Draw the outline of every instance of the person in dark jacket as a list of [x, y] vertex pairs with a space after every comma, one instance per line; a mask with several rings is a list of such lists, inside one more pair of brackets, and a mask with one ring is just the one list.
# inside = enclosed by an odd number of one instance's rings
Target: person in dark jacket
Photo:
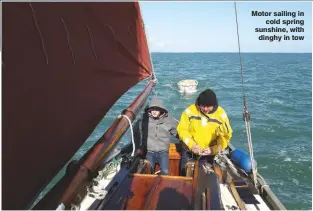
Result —
[[146, 154], [146, 159], [151, 163], [152, 172], [154, 172], [154, 167], [157, 160], [161, 170], [160, 174], [167, 175], [169, 174], [169, 161], [168, 152], [170, 141], [171, 136], [177, 136], [177, 130], [176, 130], [178, 122], [168, 113], [167, 109], [163, 106], [163, 101], [157, 98], [153, 98], [150, 103], [150, 105], [146, 108], [142, 118], [138, 120], [135, 126], [134, 132], [137, 139], [137, 154]]

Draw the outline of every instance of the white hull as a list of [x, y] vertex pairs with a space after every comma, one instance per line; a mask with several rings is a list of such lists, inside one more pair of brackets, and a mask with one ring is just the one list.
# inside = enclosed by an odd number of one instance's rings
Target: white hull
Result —
[[181, 81], [177, 83], [179, 90], [180, 93], [191, 94], [197, 92], [197, 88], [198, 82], [197, 80], [181, 80]]

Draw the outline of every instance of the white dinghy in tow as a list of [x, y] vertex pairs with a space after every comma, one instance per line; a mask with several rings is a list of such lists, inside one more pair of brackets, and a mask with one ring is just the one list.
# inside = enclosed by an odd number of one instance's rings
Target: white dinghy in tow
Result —
[[182, 80], [177, 83], [178, 87], [179, 87], [179, 91], [180, 93], [184, 93], [189, 94], [197, 92], [197, 88], [198, 82], [197, 80], [186, 79], [188, 80]]

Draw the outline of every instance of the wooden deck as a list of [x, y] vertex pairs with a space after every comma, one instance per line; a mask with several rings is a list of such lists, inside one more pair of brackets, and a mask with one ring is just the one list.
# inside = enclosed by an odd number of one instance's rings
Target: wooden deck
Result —
[[166, 209], [173, 210], [188, 210], [193, 209], [192, 202], [193, 190], [193, 178], [180, 177], [176, 177], [153, 175], [148, 175], [134, 174], [129, 176], [122, 182], [121, 187], [115, 193], [109, 201], [105, 206], [105, 209], [116, 210], [116, 209], [139, 210], [162, 210]]
[[[109, 198], [101, 205], [101, 209], [118, 210], [116, 209], [139, 210], [222, 210], [227, 209], [254, 210], [254, 208], [262, 207], [265, 210], [270, 210], [251, 185], [241, 178], [237, 178], [230, 175], [230, 173], [216, 164], [206, 164], [206, 168], [199, 164], [198, 161], [188, 161], [186, 165], [186, 176], [179, 176], [179, 165], [181, 157], [177, 151], [174, 143], [169, 149], [170, 175], [166, 176], [162, 175], [150, 174], [150, 163], [145, 159], [142, 165], [133, 174], [129, 174], [119, 183], [118, 187], [109, 194]], [[154, 170], [158, 171], [158, 164]]]
[[[198, 164], [194, 162], [187, 162], [187, 176], [178, 176], [179, 174], [180, 155], [177, 151], [175, 145], [171, 145], [169, 149], [170, 172], [169, 176], [142, 173], [145, 172], [149, 172], [150, 165], [147, 160], [144, 161], [144, 165], [133, 174], [129, 174], [121, 183], [117, 189], [110, 196], [110, 197], [105, 204], [103, 204], [102, 209], [108, 209], [112, 210], [117, 209], [146, 210], [181, 210], [204, 209], [220, 209], [221, 201], [219, 187], [219, 183], [220, 177], [216, 174], [206, 174], [202, 168], [199, 169]], [[158, 170], [157, 165], [155, 170]]]

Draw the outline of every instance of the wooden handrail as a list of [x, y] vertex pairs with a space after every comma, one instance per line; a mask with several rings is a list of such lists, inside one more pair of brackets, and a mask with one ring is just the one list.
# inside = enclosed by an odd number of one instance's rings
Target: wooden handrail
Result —
[[198, 182], [199, 168], [199, 160], [197, 160], [199, 159], [195, 160], [193, 178], [192, 194], [192, 204], [195, 205], [196, 198], [196, 194]]

